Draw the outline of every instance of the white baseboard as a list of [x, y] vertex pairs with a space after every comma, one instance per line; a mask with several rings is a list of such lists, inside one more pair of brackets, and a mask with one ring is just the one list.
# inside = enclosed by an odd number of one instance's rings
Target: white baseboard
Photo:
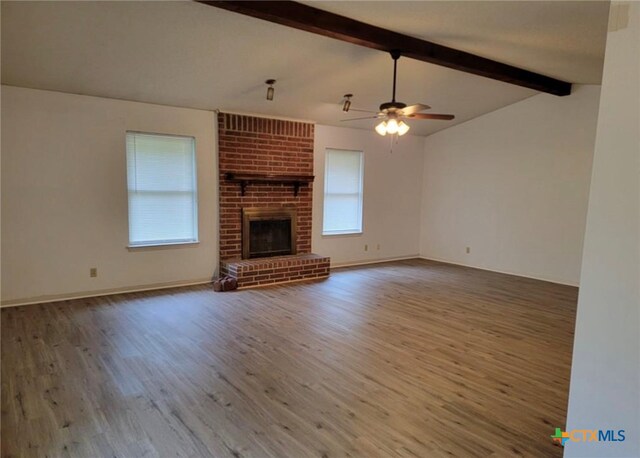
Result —
[[385, 258], [370, 260], [353, 261], [349, 261], [342, 263], [331, 264], [331, 268], [339, 268], [357, 266], [365, 265], [382, 263], [420, 258], [421, 257], [417, 254], [411, 255], [399, 257]]
[[116, 294], [157, 290], [179, 287], [198, 285], [212, 283], [212, 278], [196, 280], [169, 282], [153, 284], [126, 287], [92, 291], [86, 291], [74, 293], [51, 295], [46, 295], [28, 298], [8, 300], [4, 301], [0, 304], [0, 308], [11, 307], [61, 301], [66, 300], [78, 299], [111, 295]]
[[517, 273], [486, 268], [469, 264], [465, 264], [448, 260], [431, 257], [421, 256], [416, 256], [420, 259], [439, 262], [482, 270], [503, 274], [515, 276], [553, 283], [562, 285], [567, 286], [575, 287], [579, 287], [579, 284], [566, 282], [547, 278], [539, 277]]

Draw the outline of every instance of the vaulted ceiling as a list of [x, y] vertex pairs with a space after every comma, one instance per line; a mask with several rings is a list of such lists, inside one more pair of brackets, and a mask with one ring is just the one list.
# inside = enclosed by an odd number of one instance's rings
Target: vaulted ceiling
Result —
[[[392, 62], [388, 54], [192, 2], [2, 2], [2, 84], [210, 110], [217, 109], [311, 120], [330, 125], [371, 128], [373, 120], [344, 123], [339, 120], [355, 116], [343, 114], [339, 103], [344, 93], [354, 93], [353, 107], [372, 109], [391, 98]], [[600, 84], [609, 2], [591, 1], [488, 1], [359, 2], [343, 1], [339, 2], [309, 2], [312, 6], [385, 28], [469, 52], [574, 83]], [[455, 113], [455, 121], [411, 121], [412, 134], [426, 135], [534, 95], [536, 91], [409, 59], [399, 60], [398, 99], [409, 104], [420, 102], [431, 105], [433, 112]], [[265, 100], [266, 78], [276, 78], [276, 95], [273, 102]]]

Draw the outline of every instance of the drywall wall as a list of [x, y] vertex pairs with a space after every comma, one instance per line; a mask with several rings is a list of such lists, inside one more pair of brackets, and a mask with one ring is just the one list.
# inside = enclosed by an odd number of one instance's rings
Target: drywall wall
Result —
[[423, 257], [574, 285], [578, 284], [599, 98], [599, 86], [575, 86], [572, 95], [565, 97], [540, 94], [425, 138], [425, 149], [421, 225], [421, 253]]
[[[394, 151], [390, 153], [391, 139], [380, 136], [373, 131], [317, 125], [315, 131], [314, 154], [314, 181], [312, 248], [314, 252], [331, 257], [332, 266], [406, 257], [417, 257], [419, 249], [419, 222], [424, 137], [405, 135], [392, 145]], [[363, 234], [322, 236], [325, 159], [326, 148], [357, 150], [364, 151], [363, 214]]]
[[613, 3], [611, 7], [611, 25], [607, 40], [601, 99], [583, 257], [581, 283], [578, 305], [567, 422], [566, 429], [616, 430], [625, 430], [625, 441], [567, 442], [564, 457], [640, 457], [640, 3]]
[[[147, 286], [204, 281], [211, 278], [217, 265], [217, 162], [215, 156], [215, 116], [211, 112], [12, 87], [2, 85], [2, 300], [4, 304], [36, 300], [43, 297], [86, 295], [115, 290], [133, 289]], [[167, 248], [128, 250], [128, 222], [125, 135], [126, 130], [195, 136], [196, 140], [200, 244]], [[97, 278], [88, 277], [91, 266], [99, 269]]]

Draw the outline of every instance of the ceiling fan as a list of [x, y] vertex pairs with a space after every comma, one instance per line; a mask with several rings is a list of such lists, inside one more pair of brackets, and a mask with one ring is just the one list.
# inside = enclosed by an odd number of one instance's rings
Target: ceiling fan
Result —
[[[376, 132], [383, 136], [387, 134], [396, 134], [400, 136], [408, 132], [410, 128], [404, 121], [404, 119], [421, 119], [452, 120], [456, 116], [448, 114], [433, 114], [419, 113], [430, 108], [427, 104], [416, 104], [408, 106], [404, 103], [396, 101], [396, 90], [397, 62], [401, 55], [401, 51], [393, 50], [390, 53], [394, 63], [393, 84], [392, 101], [380, 104], [379, 112], [365, 110], [353, 109], [351, 110], [363, 112], [374, 113], [377, 115], [358, 118], [345, 119], [341, 121], [351, 121], [367, 119], [383, 119], [375, 128]], [[343, 111], [349, 111], [350, 102], [347, 109]]]

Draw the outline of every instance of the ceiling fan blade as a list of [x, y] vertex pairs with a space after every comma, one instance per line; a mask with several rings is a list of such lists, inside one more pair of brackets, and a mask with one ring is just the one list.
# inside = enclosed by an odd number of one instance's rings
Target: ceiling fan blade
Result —
[[425, 119], [446, 120], [451, 120], [455, 118], [455, 116], [454, 115], [446, 114], [432, 114], [416, 113], [411, 115], [407, 118], [414, 119]]
[[431, 107], [427, 105], [423, 104], [413, 104], [415, 105], [408, 106], [402, 109], [402, 111], [403, 115], [407, 116], [425, 110], [430, 109]]
[[360, 109], [354, 108], [350, 108], [349, 111], [351, 111], [367, 113], [377, 114], [378, 112], [379, 111], [367, 110]]
[[366, 117], [354, 118], [339, 120], [342, 122], [359, 120], [372, 119], [377, 119], [380, 117], [376, 116], [368, 116]]

